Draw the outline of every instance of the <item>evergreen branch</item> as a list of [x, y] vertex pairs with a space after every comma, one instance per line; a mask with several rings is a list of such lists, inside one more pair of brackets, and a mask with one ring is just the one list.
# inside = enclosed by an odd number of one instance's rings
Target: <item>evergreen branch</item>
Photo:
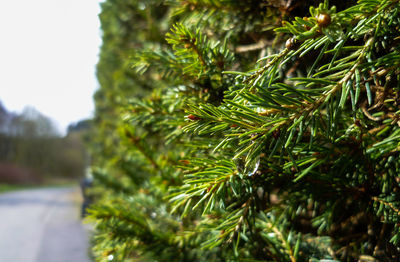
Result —
[[210, 73], [219, 73], [232, 62], [233, 55], [227, 47], [226, 42], [223, 46], [219, 43], [213, 43], [207, 40], [206, 36], [198, 31], [194, 34], [186, 27], [182, 24], [176, 23], [171, 33], [167, 33], [166, 38], [167, 42], [172, 45], [176, 56], [185, 67], [183, 73], [187, 72], [199, 78], [201, 76], [205, 76]]
[[[285, 226], [285, 221], [274, 221], [275, 219], [273, 212], [269, 212], [268, 216], [263, 213], [262, 212], [257, 220], [258, 224], [259, 222], [259, 227], [262, 226], [261, 229], [267, 232], [262, 234], [267, 241], [271, 243], [274, 252], [279, 253], [283, 252], [289, 259], [288, 260], [293, 262], [297, 261], [295, 253], [297, 252], [292, 249], [289, 237], [284, 235], [283, 231]], [[277, 256], [280, 257], [282, 256]]]
[[387, 207], [388, 207], [392, 210], [398, 215], [400, 216], [400, 209], [396, 208], [392, 203], [388, 202], [377, 197], [373, 196], [371, 199], [376, 202], [380, 203]]
[[133, 134], [127, 130], [126, 130], [125, 134], [128, 139], [129, 137], [130, 141], [135, 148], [139, 150], [139, 151], [151, 164], [154, 168], [158, 170], [162, 170], [155, 160], [154, 161], [153, 157], [147, 149], [141, 144], [141, 140], [140, 137], [137, 137]]
[[269, 62], [264, 66], [260, 69], [257, 70], [257, 71], [247, 78], [244, 79], [244, 84], [248, 84], [253, 83], [260, 77], [272, 66], [276, 64], [288, 54], [290, 50], [287, 48], [284, 49], [284, 50], [277, 55], [273, 57], [271, 61]]
[[[307, 107], [305, 109], [306, 115], [310, 114], [312, 112], [318, 108], [327, 101], [328, 98], [332, 96], [342, 88], [342, 86], [348, 82], [353, 76], [365, 57], [365, 53], [371, 46], [373, 42], [373, 38], [370, 38], [366, 43], [363, 48], [355, 63], [352, 66], [350, 70], [346, 73], [342, 79], [338, 81], [336, 85], [331, 88], [327, 93], [321, 95], [321, 97], [313, 103]], [[296, 116], [292, 116], [292, 119], [296, 118]]]
[[[236, 169], [233, 163], [225, 160], [219, 160], [214, 163], [207, 160], [209, 166], [200, 171], [194, 172], [190, 172], [185, 175], [185, 181], [186, 186], [180, 189], [173, 190], [169, 197], [171, 203], [173, 203], [174, 207], [172, 212], [182, 205], [193, 202], [192, 210], [196, 209], [201, 203], [206, 202], [205, 206], [202, 213], [203, 215], [213, 210], [216, 204], [224, 205], [226, 198], [228, 181], [234, 181], [233, 176], [237, 175]], [[185, 162], [189, 167], [183, 166], [183, 168], [187, 169], [194, 164], [187, 160]], [[186, 216], [189, 210], [186, 207], [187, 212], [183, 212], [181, 216]], [[191, 200], [200, 197], [200, 198], [197, 202]], [[232, 184], [231, 186], [231, 190], [235, 191]]]

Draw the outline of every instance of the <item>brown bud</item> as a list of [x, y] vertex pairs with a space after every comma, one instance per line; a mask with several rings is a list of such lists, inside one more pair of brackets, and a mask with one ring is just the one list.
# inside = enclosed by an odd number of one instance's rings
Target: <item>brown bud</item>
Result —
[[185, 165], [189, 165], [190, 163], [190, 161], [185, 159], [183, 160], [179, 160], [179, 162]]
[[321, 27], [326, 27], [331, 23], [331, 19], [330, 15], [325, 13], [322, 13], [320, 14], [316, 17], [318, 25]]
[[278, 139], [280, 135], [280, 129], [277, 129], [272, 132], [272, 136], [276, 139]]
[[316, 157], [320, 156], [320, 152], [315, 152], [311, 155]]
[[201, 119], [201, 118], [192, 114], [190, 114], [186, 117], [189, 119], [193, 121], [196, 121]]
[[216, 61], [218, 62], [216, 63], [219, 68], [224, 68], [224, 61], [222, 60], [218, 60], [220, 61]]
[[288, 50], [292, 50], [296, 48], [297, 48], [298, 44], [298, 40], [294, 37], [292, 37], [288, 39], [287, 40], [285, 44], [285, 46]]

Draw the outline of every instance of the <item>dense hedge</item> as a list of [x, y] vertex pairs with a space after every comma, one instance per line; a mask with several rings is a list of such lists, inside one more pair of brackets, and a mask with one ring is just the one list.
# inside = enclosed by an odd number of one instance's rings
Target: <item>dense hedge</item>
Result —
[[98, 199], [91, 212], [96, 228], [94, 252], [98, 261], [316, 261], [395, 261], [400, 259], [400, 171], [399, 73], [400, 5], [395, 0], [326, 1], [322, 4], [318, 1], [198, 0], [106, 0], [102, 5], [101, 17], [103, 41], [98, 67], [99, 91], [95, 94], [96, 106], [95, 127], [92, 141], [93, 169]]

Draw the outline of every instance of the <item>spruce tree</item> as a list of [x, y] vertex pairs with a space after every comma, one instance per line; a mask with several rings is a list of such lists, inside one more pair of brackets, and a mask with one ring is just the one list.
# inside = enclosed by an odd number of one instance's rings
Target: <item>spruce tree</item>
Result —
[[394, 0], [325, 1], [193, 0], [106, 0], [102, 5], [103, 44], [98, 69], [100, 88], [96, 95], [96, 112], [92, 148], [97, 201], [91, 208], [91, 218], [96, 224], [94, 254], [98, 261], [400, 261], [400, 109], [399, 49], [400, 37], [400, 3]]

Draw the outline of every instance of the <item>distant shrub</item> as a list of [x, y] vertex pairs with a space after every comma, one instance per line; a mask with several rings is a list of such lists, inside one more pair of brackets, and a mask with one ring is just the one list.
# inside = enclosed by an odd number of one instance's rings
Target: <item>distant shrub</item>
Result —
[[11, 184], [36, 184], [41, 183], [43, 179], [36, 173], [26, 168], [18, 166], [14, 164], [8, 163], [0, 163], [0, 183]]

